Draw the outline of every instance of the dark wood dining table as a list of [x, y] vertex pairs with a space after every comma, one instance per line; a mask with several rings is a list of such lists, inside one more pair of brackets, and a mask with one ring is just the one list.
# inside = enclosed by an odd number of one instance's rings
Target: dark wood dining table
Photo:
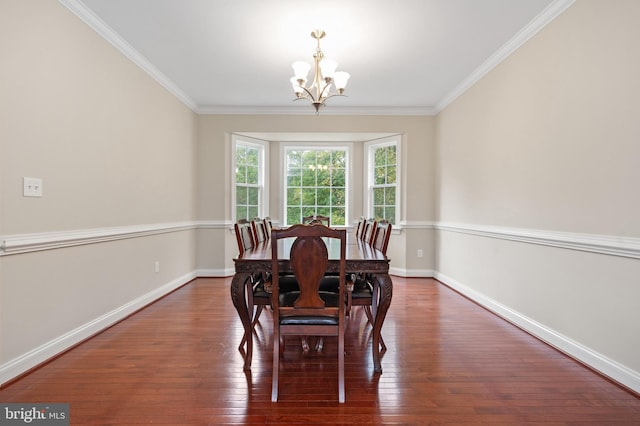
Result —
[[[346, 269], [349, 274], [368, 274], [373, 277], [374, 295], [378, 295], [377, 301], [373, 307], [374, 323], [372, 333], [372, 353], [375, 372], [381, 373], [381, 331], [386, 314], [391, 302], [393, 290], [393, 284], [389, 274], [389, 260], [381, 251], [349, 234], [346, 249]], [[251, 321], [253, 306], [248, 306], [247, 291], [251, 291], [251, 277], [258, 273], [270, 272], [272, 263], [270, 239], [234, 258], [235, 272], [231, 285], [231, 298], [243, 325], [246, 348], [244, 352], [244, 369], [248, 371], [251, 367], [253, 345], [253, 329]], [[332, 239], [327, 239], [326, 243], [329, 255], [329, 263], [328, 272], [339, 273], [339, 244]], [[279, 242], [284, 247], [278, 247], [278, 252], [283, 254], [283, 258], [279, 260], [279, 268], [282, 273], [291, 272], [291, 265], [285, 253], [289, 253], [293, 239], [285, 239]]]

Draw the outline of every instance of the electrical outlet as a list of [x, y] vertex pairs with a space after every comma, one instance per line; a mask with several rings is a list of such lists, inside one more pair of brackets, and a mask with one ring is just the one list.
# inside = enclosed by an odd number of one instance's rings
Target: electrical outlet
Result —
[[418, 249], [417, 252], [417, 256], [418, 258], [422, 258], [423, 256], [423, 251], [422, 249]]
[[155, 261], [154, 267], [155, 271], [155, 273], [158, 273], [160, 270], [160, 263], [159, 261]]
[[38, 178], [27, 177], [23, 177], [23, 196], [28, 197], [42, 197], [43, 195], [42, 183], [42, 179]]

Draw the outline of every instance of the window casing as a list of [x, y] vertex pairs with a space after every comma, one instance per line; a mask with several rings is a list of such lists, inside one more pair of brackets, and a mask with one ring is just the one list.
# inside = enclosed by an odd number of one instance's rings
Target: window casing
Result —
[[395, 226], [399, 223], [400, 209], [400, 188], [399, 184], [400, 172], [400, 135], [392, 137], [365, 143], [365, 153], [367, 176], [366, 180], [368, 188], [366, 195], [366, 217], [371, 217], [377, 220], [385, 219]]
[[331, 226], [346, 226], [348, 219], [349, 146], [285, 146], [283, 150], [284, 178], [284, 224], [290, 225], [302, 222], [302, 216], [321, 215], [330, 217]]
[[268, 146], [266, 142], [233, 135], [232, 140], [232, 154], [233, 185], [234, 190], [232, 194], [233, 220], [245, 219], [250, 220], [256, 217], [264, 217], [268, 209], [266, 200], [268, 199], [266, 180], [267, 173], [266, 166], [266, 159]]

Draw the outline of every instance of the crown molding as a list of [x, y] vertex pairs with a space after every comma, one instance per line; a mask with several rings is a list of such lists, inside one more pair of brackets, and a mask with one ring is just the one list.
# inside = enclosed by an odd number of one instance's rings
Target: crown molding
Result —
[[505, 44], [493, 54], [471, 74], [459, 84], [456, 88], [437, 103], [434, 109], [439, 113], [457, 98], [463, 94], [482, 78], [519, 48], [527, 41], [574, 3], [576, 0], [555, 0]]
[[125, 40], [96, 15], [79, 0], [57, 0], [106, 40], [130, 60], [155, 80], [163, 87], [177, 98], [193, 111], [196, 111], [197, 107], [196, 103], [177, 86]]
[[319, 114], [316, 114], [314, 109], [309, 105], [300, 105], [284, 107], [280, 106], [255, 106], [249, 107], [241, 106], [202, 106], [197, 108], [195, 112], [202, 115], [307, 115], [338, 116], [342, 115], [355, 116], [432, 116], [437, 114], [437, 110], [432, 107], [359, 107], [329, 106], [325, 109], [321, 109]]

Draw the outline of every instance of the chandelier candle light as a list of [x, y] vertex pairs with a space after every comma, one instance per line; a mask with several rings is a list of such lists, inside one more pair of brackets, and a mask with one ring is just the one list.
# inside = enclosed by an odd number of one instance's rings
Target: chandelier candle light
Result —
[[320, 40], [326, 35], [324, 31], [320, 30], [316, 30], [311, 33], [311, 37], [317, 40], [317, 46], [316, 51], [313, 56], [314, 60], [314, 69], [315, 75], [309, 87], [306, 86], [307, 82], [307, 75], [311, 66], [306, 62], [299, 61], [292, 64], [294, 71], [294, 77], [290, 78], [296, 97], [294, 100], [307, 99], [313, 104], [317, 114], [328, 98], [335, 96], [344, 96], [344, 91], [348, 80], [350, 76], [347, 72], [336, 72], [337, 62], [333, 60], [324, 58], [324, 55], [320, 47]]

